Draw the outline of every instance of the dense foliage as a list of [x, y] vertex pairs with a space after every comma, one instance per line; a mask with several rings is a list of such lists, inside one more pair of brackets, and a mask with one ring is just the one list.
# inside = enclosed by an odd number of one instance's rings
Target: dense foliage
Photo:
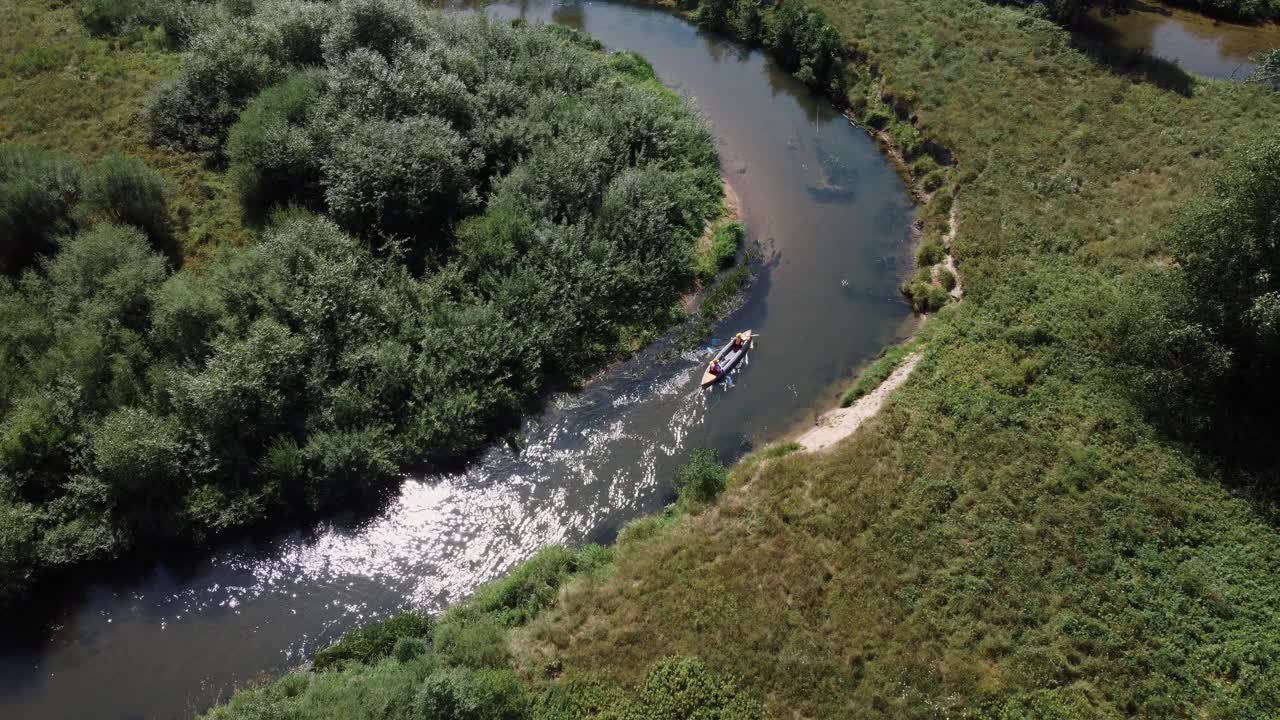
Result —
[[1260, 454], [1256, 446], [1273, 432], [1271, 420], [1278, 397], [1272, 379], [1280, 361], [1280, 211], [1280, 142], [1263, 143], [1231, 162], [1216, 179], [1213, 194], [1190, 205], [1165, 233], [1177, 264], [1173, 270], [1141, 274], [1132, 281], [1131, 300], [1114, 308], [1112, 322], [1116, 338], [1115, 360], [1135, 394], [1167, 428], [1200, 437], [1213, 450], [1248, 465]]
[[438, 14], [394, 0], [354, 0], [330, 4], [283, 2], [214, 8], [192, 41], [177, 80], [159, 91], [149, 113], [158, 138], [228, 157], [243, 204], [267, 224], [256, 243], [217, 252], [196, 272], [177, 272], [131, 224], [168, 252], [172, 236], [160, 180], [138, 162], [108, 157], [82, 178], [75, 165], [38, 153], [0, 155], [0, 216], [27, 238], [14, 269], [42, 250], [46, 257], [0, 287], [0, 504], [8, 521], [0, 542], [5, 591], [11, 596], [38, 570], [108, 556], [148, 538], [196, 539], [284, 514], [315, 510], [368, 498], [410, 461], [454, 462], [514, 419], [550, 384], [574, 379], [676, 316], [678, 294], [693, 278], [695, 240], [720, 203], [716, 153], [705, 128], [635, 55], [605, 55], [593, 41], [568, 31]]
[[58, 237], [68, 235], [99, 220], [131, 226], [141, 230], [152, 246], [166, 254], [175, 266], [183, 261], [173, 233], [167, 200], [167, 189], [161, 176], [138, 159], [116, 156], [105, 157], [86, 173], [78, 162], [62, 154], [8, 145], [0, 147], [0, 236], [6, 239], [0, 250], [0, 272], [14, 277], [40, 257], [54, 251]]
[[696, 11], [696, 20], [702, 26], [728, 34], [751, 44], [758, 44], [770, 51], [780, 64], [805, 83], [839, 97], [846, 83], [846, 51], [842, 39], [819, 10], [801, 0], [773, 4], [761, 3], [756, 0], [691, 0], [682, 4]]

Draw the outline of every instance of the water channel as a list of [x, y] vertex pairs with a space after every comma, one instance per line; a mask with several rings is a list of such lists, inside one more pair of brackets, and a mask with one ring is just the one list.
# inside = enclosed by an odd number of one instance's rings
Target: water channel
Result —
[[195, 558], [151, 563], [105, 580], [86, 581], [49, 602], [54, 621], [7, 634], [0, 649], [0, 718], [57, 720], [189, 717], [260, 674], [286, 671], [347, 630], [407, 607], [435, 611], [547, 544], [609, 541], [627, 519], [657, 510], [671, 500], [670, 473], [693, 446], [715, 446], [729, 459], [813, 417], [833, 404], [836, 391], [856, 366], [911, 329], [909, 311], [894, 289], [909, 265], [911, 197], [871, 140], [760, 53], [702, 33], [681, 19], [657, 10], [606, 3], [555, 4], [494, 4], [493, 15], [556, 22], [589, 32], [611, 48], [632, 48], [651, 60], [663, 82], [691, 97], [716, 131], [725, 172], [742, 203], [750, 240], [759, 244], [762, 257], [743, 305], [716, 329], [721, 338], [739, 328], [753, 328], [761, 338], [731, 386], [704, 395], [695, 388], [702, 362], [692, 353], [674, 354], [657, 347], [606, 373], [580, 393], [552, 398], [543, 413], [526, 421], [520, 451], [499, 442], [461, 474], [412, 478], [374, 515], [224, 546]]

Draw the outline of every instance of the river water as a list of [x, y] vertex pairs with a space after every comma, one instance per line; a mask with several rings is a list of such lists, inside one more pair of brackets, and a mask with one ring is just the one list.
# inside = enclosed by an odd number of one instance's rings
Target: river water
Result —
[[1199, 14], [1150, 0], [1131, 0], [1125, 13], [1092, 13], [1097, 32], [1109, 43], [1120, 47], [1143, 51], [1178, 64], [1184, 71], [1211, 78], [1243, 80], [1256, 67], [1250, 61], [1251, 56], [1261, 51], [1280, 47], [1280, 23], [1242, 24], [1215, 20]]
[[295, 666], [345, 631], [409, 606], [435, 612], [547, 544], [610, 540], [626, 520], [657, 510], [672, 499], [669, 474], [694, 446], [713, 446], [730, 459], [810, 419], [829, 406], [851, 370], [910, 329], [910, 315], [894, 288], [910, 264], [909, 226], [913, 205], [903, 185], [868, 137], [761, 54], [708, 35], [664, 11], [613, 4], [529, 4], [489, 6], [494, 15], [556, 22], [589, 32], [611, 48], [632, 48], [651, 60], [663, 82], [692, 98], [716, 132], [725, 173], [743, 203], [750, 242], [758, 243], [762, 257], [743, 305], [716, 329], [720, 337], [752, 327], [761, 337], [732, 384], [705, 394], [696, 390], [702, 359], [651, 348], [574, 394], [551, 398], [545, 411], [525, 423], [520, 451], [499, 442], [460, 475], [409, 478], [376, 514], [224, 546], [199, 557], [153, 563], [100, 580], [87, 580], [49, 603], [54, 622], [7, 630], [0, 653], [0, 718], [59, 720], [187, 717], [208, 707], [236, 686]]

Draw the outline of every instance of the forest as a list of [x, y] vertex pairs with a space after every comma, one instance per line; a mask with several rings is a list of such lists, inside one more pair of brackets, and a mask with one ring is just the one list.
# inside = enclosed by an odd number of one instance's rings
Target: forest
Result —
[[683, 315], [676, 301], [698, 271], [694, 243], [722, 204], [717, 153], [704, 123], [633, 54], [604, 52], [596, 42], [571, 31], [442, 14], [400, 0], [348, 0], [332, 3], [269, 0], [255, 3], [86, 3], [80, 14], [99, 33], [161, 33], [148, 41], [185, 47], [176, 75], [153, 92], [143, 115], [151, 142], [227, 170], [252, 240], [217, 244], [186, 263], [162, 176], [137, 159], [114, 155], [87, 168], [60, 152], [6, 146], [0, 154], [0, 227], [12, 239], [0, 263], [0, 576], [8, 600], [44, 571], [107, 558], [154, 540], [199, 541], [231, 529], [370, 499], [409, 463], [453, 464], [514, 423], [547, 388], [574, 382]]

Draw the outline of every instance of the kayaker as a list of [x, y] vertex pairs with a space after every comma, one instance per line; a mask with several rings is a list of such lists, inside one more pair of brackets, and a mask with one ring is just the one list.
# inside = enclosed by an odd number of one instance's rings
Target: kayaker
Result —
[[717, 377], [721, 375], [721, 368], [718, 359], [712, 361], [710, 366], [709, 371], [712, 375]]
[[740, 332], [735, 335], [733, 340], [731, 344], [731, 350], [735, 352], [742, 348], [744, 342], [744, 338], [743, 333]]

